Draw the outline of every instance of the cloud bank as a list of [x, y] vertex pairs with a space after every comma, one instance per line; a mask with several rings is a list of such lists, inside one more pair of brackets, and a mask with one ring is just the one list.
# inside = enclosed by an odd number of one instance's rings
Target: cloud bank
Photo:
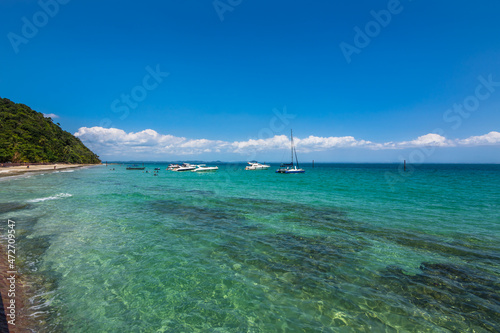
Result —
[[[284, 135], [276, 135], [270, 138], [231, 142], [219, 140], [197, 139], [191, 139], [169, 135], [161, 134], [151, 129], [128, 133], [121, 129], [97, 127], [82, 127], [75, 134], [85, 144], [98, 154], [119, 156], [121, 155], [125, 157], [131, 154], [140, 153], [178, 155], [197, 155], [205, 153], [232, 153], [246, 155], [258, 152], [286, 149], [290, 147], [290, 142], [288, 137]], [[305, 153], [323, 151], [340, 148], [362, 148], [374, 150], [400, 149], [426, 147], [466, 147], [490, 145], [500, 145], [500, 132], [493, 131], [487, 134], [461, 139], [450, 139], [438, 134], [430, 133], [409, 141], [379, 143], [355, 138], [351, 136], [337, 137], [325, 137], [311, 136], [304, 138], [294, 138], [297, 150]]]

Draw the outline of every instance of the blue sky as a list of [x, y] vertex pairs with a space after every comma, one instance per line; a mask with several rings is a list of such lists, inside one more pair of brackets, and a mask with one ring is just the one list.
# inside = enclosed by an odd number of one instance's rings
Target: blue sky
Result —
[[[292, 127], [296, 136], [299, 159], [340, 162], [396, 162], [402, 159], [427, 162], [500, 162], [500, 9], [498, 1], [447, 1], [401, 0], [336, 2], [332, 1], [268, 1], [250, 0], [183, 1], [3, 0], [0, 4], [0, 96], [28, 105], [38, 111], [54, 115], [54, 120], [73, 133], [104, 159], [130, 159], [169, 160], [173, 159], [244, 160], [252, 158], [269, 161], [280, 161], [286, 157], [287, 137]], [[465, 103], [468, 109], [454, 108]]]

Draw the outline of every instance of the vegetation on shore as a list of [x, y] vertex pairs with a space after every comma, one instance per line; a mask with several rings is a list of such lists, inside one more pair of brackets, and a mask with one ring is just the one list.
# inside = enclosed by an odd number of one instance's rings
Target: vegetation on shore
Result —
[[46, 162], [55, 163], [96, 164], [101, 162], [98, 156], [86, 147], [79, 139], [68, 132], [61, 129], [59, 123], [55, 124], [51, 118], [45, 117], [42, 113], [34, 111], [29, 107], [23, 104], [15, 103], [6, 98], [0, 98], [0, 163], [8, 162], [19, 163], [25, 162], [32, 163]]

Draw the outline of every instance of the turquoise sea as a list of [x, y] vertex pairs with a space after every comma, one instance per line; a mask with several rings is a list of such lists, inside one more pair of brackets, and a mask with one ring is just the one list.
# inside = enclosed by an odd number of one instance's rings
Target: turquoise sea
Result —
[[[202, 174], [166, 171], [167, 164], [145, 164], [149, 172], [125, 170], [125, 165], [110, 165], [0, 179], [0, 232], [4, 246], [8, 218], [16, 222], [17, 263], [23, 279], [31, 281], [33, 290], [27, 311], [37, 323], [36, 332], [500, 332], [500, 165], [420, 165], [403, 172], [397, 164], [328, 164], [304, 165], [306, 174], [274, 174], [277, 165], [266, 171], [244, 171], [244, 164], [220, 164], [219, 172]], [[161, 167], [158, 177], [152, 174], [155, 167]]]

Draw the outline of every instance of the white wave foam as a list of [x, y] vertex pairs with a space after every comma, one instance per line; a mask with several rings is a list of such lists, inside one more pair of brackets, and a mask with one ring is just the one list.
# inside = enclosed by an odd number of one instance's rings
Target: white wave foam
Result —
[[76, 171], [74, 170], [64, 170], [60, 172], [64, 173], [68, 173]]
[[66, 193], [61, 193], [54, 196], [47, 197], [43, 198], [39, 198], [30, 200], [27, 201], [31, 203], [42, 202], [48, 200], [54, 200], [68, 197], [72, 197], [72, 194]]

